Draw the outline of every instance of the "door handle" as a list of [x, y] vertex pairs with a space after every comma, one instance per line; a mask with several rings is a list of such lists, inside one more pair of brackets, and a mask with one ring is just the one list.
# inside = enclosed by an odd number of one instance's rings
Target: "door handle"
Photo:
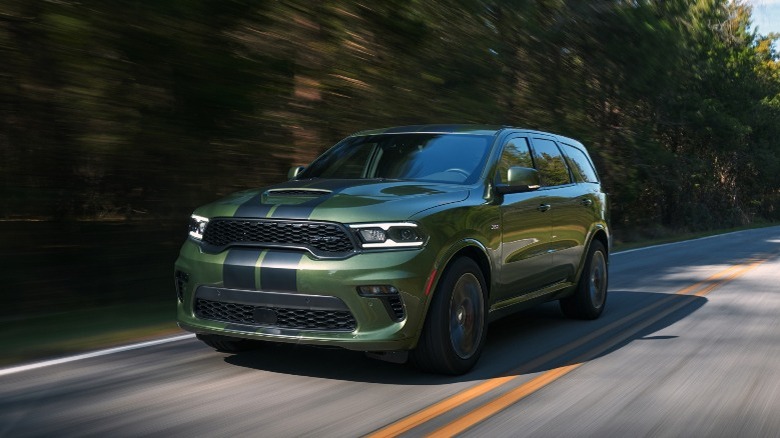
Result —
[[551, 205], [549, 204], [542, 204], [537, 207], [537, 210], [541, 212], [545, 212], [549, 210], [551, 207]]
[[588, 207], [592, 205], [593, 203], [593, 201], [589, 198], [584, 198], [580, 200], [581, 205]]

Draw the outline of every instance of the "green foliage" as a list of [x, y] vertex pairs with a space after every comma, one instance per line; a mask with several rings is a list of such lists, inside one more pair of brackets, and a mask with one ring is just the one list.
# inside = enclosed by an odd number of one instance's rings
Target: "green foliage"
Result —
[[516, 125], [553, 131], [583, 140], [589, 146], [612, 198], [614, 226], [625, 231], [666, 227], [693, 230], [780, 218], [780, 69], [773, 36], [756, 35], [750, 28], [750, 7], [725, 0], [608, 1], [548, 0], [471, 0], [351, 2], [341, 0], [229, 1], [44, 1], [6, 0], [0, 8], [0, 52], [5, 64], [0, 76], [0, 162], [3, 201], [0, 218], [184, 218], [195, 205], [232, 191], [282, 180], [289, 165], [306, 164], [325, 148], [352, 131], [408, 123], [467, 122]]

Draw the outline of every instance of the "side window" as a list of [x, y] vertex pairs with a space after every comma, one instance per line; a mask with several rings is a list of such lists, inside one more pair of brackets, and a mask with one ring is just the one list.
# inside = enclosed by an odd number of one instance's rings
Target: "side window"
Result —
[[508, 183], [507, 179], [508, 169], [511, 167], [520, 167], [533, 168], [533, 163], [529, 146], [526, 138], [512, 138], [506, 144], [499, 161], [497, 171], [500, 182], [504, 184]]
[[536, 167], [540, 174], [542, 186], [552, 186], [570, 184], [571, 180], [567, 166], [563, 157], [555, 142], [549, 140], [533, 138], [534, 154], [534, 159], [537, 165]]
[[579, 149], [569, 145], [562, 144], [564, 151], [569, 159], [568, 161], [573, 172], [579, 181], [591, 183], [598, 183], [598, 177], [590, 160], [584, 152]]

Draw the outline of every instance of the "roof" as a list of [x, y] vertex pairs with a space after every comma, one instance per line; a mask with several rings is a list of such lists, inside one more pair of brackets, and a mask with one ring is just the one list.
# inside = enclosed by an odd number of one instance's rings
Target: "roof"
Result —
[[451, 124], [433, 124], [431, 125], [414, 125], [362, 131], [352, 134], [355, 136], [360, 136], [384, 134], [417, 133], [442, 133], [465, 134], [488, 135], [494, 135], [499, 131], [504, 128], [503, 126], [483, 125]]
[[362, 131], [352, 134], [352, 136], [362, 136], [388, 134], [422, 133], [435, 134], [460, 134], [483, 135], [495, 135], [504, 130], [512, 130], [519, 133], [532, 134], [540, 134], [556, 138], [558, 141], [584, 148], [580, 142], [576, 140], [562, 135], [536, 130], [508, 126], [494, 125], [460, 124], [432, 124], [430, 125], [412, 125]]

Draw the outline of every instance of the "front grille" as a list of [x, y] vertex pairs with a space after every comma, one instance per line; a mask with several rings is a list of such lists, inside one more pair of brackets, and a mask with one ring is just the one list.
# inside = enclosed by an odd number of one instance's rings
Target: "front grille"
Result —
[[354, 250], [354, 244], [345, 228], [337, 224], [318, 222], [265, 220], [261, 219], [222, 219], [218, 218], [210, 221], [203, 236], [203, 243], [217, 247], [224, 247], [232, 245], [250, 245], [282, 247], [305, 248], [310, 250], [316, 255], [335, 256], [344, 255]]
[[[317, 310], [269, 307], [234, 303], [230, 303], [201, 299], [197, 299], [195, 308], [196, 314], [199, 318], [242, 324], [276, 327], [281, 328], [330, 331], [354, 331], [356, 327], [356, 322], [351, 312], [338, 310]], [[275, 314], [275, 323], [259, 322], [255, 320], [256, 311]]]

